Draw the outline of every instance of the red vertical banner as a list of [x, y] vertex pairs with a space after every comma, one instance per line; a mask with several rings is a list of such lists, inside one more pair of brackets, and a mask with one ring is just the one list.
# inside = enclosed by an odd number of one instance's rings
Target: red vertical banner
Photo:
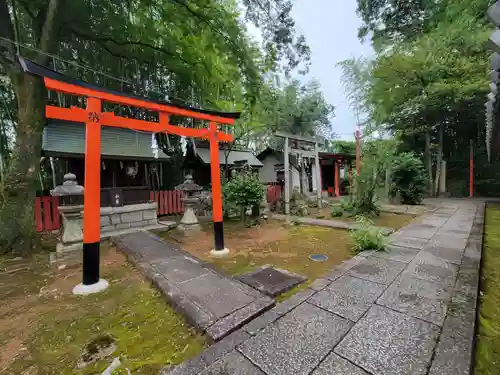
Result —
[[49, 231], [53, 229], [52, 219], [51, 198], [50, 196], [44, 196], [42, 197], [43, 205], [43, 224], [44, 230]]
[[43, 230], [42, 208], [41, 198], [40, 197], [36, 197], [35, 202], [35, 210], [34, 215], [35, 213], [35, 219], [36, 231], [38, 232], [42, 232]]
[[53, 229], [59, 229], [61, 225], [60, 220], [60, 215], [58, 207], [59, 200], [58, 197], [54, 196], [52, 198], [52, 213], [53, 225]]

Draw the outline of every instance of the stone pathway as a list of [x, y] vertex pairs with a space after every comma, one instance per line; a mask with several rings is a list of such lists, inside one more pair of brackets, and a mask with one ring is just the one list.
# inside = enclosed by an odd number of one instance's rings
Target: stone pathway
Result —
[[208, 264], [192, 257], [188, 253], [165, 242], [148, 232], [140, 232], [117, 237], [113, 239], [118, 248], [124, 252], [132, 263], [149, 279], [160, 289], [169, 302], [185, 316], [193, 325], [206, 333], [212, 340], [217, 341], [239, 328], [253, 318], [274, 306], [274, 300], [238, 281], [221, 275]]
[[[327, 227], [337, 229], [345, 229], [347, 230], [352, 229], [356, 229], [358, 226], [358, 224], [338, 220], [322, 219], [318, 219], [314, 218], [277, 214], [272, 214], [272, 218], [277, 220], [288, 221], [294, 221], [303, 224], [317, 226]], [[387, 234], [391, 234], [394, 230], [390, 228], [379, 227]]]
[[330, 272], [325, 278], [316, 280], [309, 288], [294, 295], [209, 348], [199, 356], [176, 367], [162, 370], [162, 374], [237, 375], [424, 375], [468, 375], [471, 367], [484, 216], [484, 202], [470, 200], [456, 201], [449, 200], [418, 223], [413, 223], [390, 236], [390, 244], [387, 252], [365, 252], [354, 257]]

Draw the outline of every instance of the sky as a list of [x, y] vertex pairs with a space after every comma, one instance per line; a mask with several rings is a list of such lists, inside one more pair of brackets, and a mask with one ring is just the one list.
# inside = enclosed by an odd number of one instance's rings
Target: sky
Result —
[[293, 12], [297, 30], [305, 35], [307, 42], [311, 49], [311, 64], [309, 74], [300, 80], [307, 80], [314, 78], [320, 82], [326, 101], [335, 106], [335, 117], [332, 121], [333, 131], [337, 133], [341, 139], [350, 140], [354, 139], [353, 134], [356, 128], [356, 119], [345, 98], [345, 93], [341, 81], [342, 70], [334, 65], [339, 61], [359, 56], [369, 57], [375, 54], [368, 42], [362, 44], [357, 37], [357, 32], [361, 22], [356, 13], [357, 0], [295, 0]]

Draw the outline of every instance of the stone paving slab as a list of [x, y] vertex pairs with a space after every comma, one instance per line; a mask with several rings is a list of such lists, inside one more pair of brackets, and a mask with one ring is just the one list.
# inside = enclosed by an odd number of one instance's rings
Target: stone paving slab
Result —
[[224, 276], [215, 271], [205, 263], [190, 256], [185, 252], [151, 234], [144, 232], [139, 232], [113, 239], [116, 244], [127, 256], [162, 292], [168, 301], [178, 310], [196, 327], [205, 332], [213, 340], [219, 340], [231, 333], [253, 318], [261, 314], [274, 305], [274, 300], [238, 281]]
[[374, 257], [383, 258], [400, 262], [406, 263], [410, 263], [416, 256], [420, 252], [417, 249], [401, 247], [392, 245], [388, 245], [385, 251], [378, 251], [373, 254]]
[[284, 375], [307, 375], [322, 361], [352, 326], [351, 322], [312, 305], [306, 303], [301, 305], [277, 321], [273, 323], [255, 336], [238, 347], [239, 351], [267, 374]]
[[425, 375], [432, 356], [434, 347], [438, 336], [439, 330], [437, 326], [392, 310], [379, 306], [373, 306], [368, 312], [350, 331], [335, 349], [335, 353], [340, 355], [374, 375]]
[[351, 268], [348, 274], [355, 277], [382, 284], [388, 284], [392, 282], [407, 265], [404, 263], [391, 260], [374, 257], [371, 257], [364, 260]]
[[383, 292], [386, 286], [369, 281], [345, 275], [335, 281], [322, 291], [309, 298], [308, 302], [336, 314], [355, 322], [359, 320], [364, 313], [368, 310], [375, 301]]
[[406, 236], [402, 234], [398, 231], [394, 236], [390, 238], [390, 242], [389, 243], [395, 246], [403, 247], [408, 248], [413, 248], [419, 250], [423, 249], [426, 244], [427, 244], [429, 240], [427, 239], [412, 237]]
[[312, 375], [369, 375], [367, 372], [341, 357], [333, 353], [331, 353], [320, 365], [317, 369], [313, 371]]
[[[390, 236], [391, 243], [386, 252], [364, 252], [343, 263], [305, 289], [254, 319], [207, 349], [199, 356], [161, 374], [178, 375], [213, 375], [228, 368], [231, 374], [267, 375], [296, 374], [313, 375], [469, 375], [473, 356], [475, 323], [485, 204], [478, 200], [445, 200], [438, 211], [422, 217], [418, 226], [414, 223], [408, 228]], [[260, 305], [258, 292], [252, 289], [248, 293], [255, 301], [238, 310], [243, 314], [247, 306]], [[240, 325], [247, 319], [236, 316], [222, 318]], [[147, 269], [144, 261], [139, 261], [137, 265], [153, 276], [159, 272]], [[418, 238], [418, 231], [426, 233], [435, 232], [430, 238]], [[170, 294], [181, 293], [176, 289], [171, 289]], [[188, 279], [177, 286], [192, 282]]]
[[426, 252], [422, 252], [415, 257], [415, 258], [408, 266], [404, 273], [413, 277], [425, 280], [445, 286], [449, 286], [450, 287], [454, 285], [456, 275], [458, 270], [458, 266]]
[[437, 325], [442, 325], [446, 314], [448, 302], [451, 297], [450, 290], [439, 285], [428, 281], [409, 277], [400, 276], [385, 292], [377, 301], [378, 304], [388, 307], [392, 309]]
[[199, 373], [199, 375], [264, 375], [266, 374], [255, 366], [247, 359], [236, 351], [232, 352], [213, 364], [206, 369]]

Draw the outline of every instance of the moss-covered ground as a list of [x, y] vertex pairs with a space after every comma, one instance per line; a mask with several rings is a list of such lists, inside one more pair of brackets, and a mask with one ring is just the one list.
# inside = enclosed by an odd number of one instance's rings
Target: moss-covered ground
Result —
[[[241, 222], [233, 221], [224, 222], [225, 246], [231, 250], [229, 256], [221, 259], [213, 258], [208, 253], [213, 247], [213, 229], [210, 223], [202, 224], [203, 229], [198, 235], [185, 237], [174, 231], [165, 232], [161, 235], [169, 241], [177, 242], [179, 246], [197, 257], [212, 263], [225, 274], [235, 275], [251, 271], [263, 265], [270, 264], [306, 276], [311, 282], [325, 274], [343, 261], [353, 256], [351, 250], [350, 237], [348, 231], [305, 225], [290, 225], [283, 222], [272, 220], [257, 227], [247, 228]], [[315, 253], [327, 254], [328, 260], [322, 262], [310, 261], [309, 256]], [[301, 286], [290, 292], [285, 296], [292, 294], [305, 286]]]
[[500, 259], [500, 205], [496, 204], [489, 204], [486, 210], [485, 229], [483, 252], [482, 285], [482, 295], [480, 298], [479, 322], [476, 351], [476, 356], [475, 375], [500, 375]]
[[[173, 311], [160, 294], [113, 248], [107, 248], [102, 256], [101, 267], [102, 277], [110, 281], [110, 287], [102, 293], [84, 297], [74, 296], [70, 291], [81, 279], [81, 269], [77, 267], [60, 270], [49, 267], [40, 256], [29, 259], [15, 259], [1, 258], [0, 263], [0, 344], [0, 374], [31, 375], [100, 374], [110, 363], [114, 357], [119, 357], [123, 364], [133, 374], [158, 374], [160, 368], [169, 364], [177, 364], [201, 352], [206, 345], [204, 337], [193, 331], [180, 315]], [[87, 344], [111, 335], [118, 349], [111, 355], [80, 370], [77, 365]]]

